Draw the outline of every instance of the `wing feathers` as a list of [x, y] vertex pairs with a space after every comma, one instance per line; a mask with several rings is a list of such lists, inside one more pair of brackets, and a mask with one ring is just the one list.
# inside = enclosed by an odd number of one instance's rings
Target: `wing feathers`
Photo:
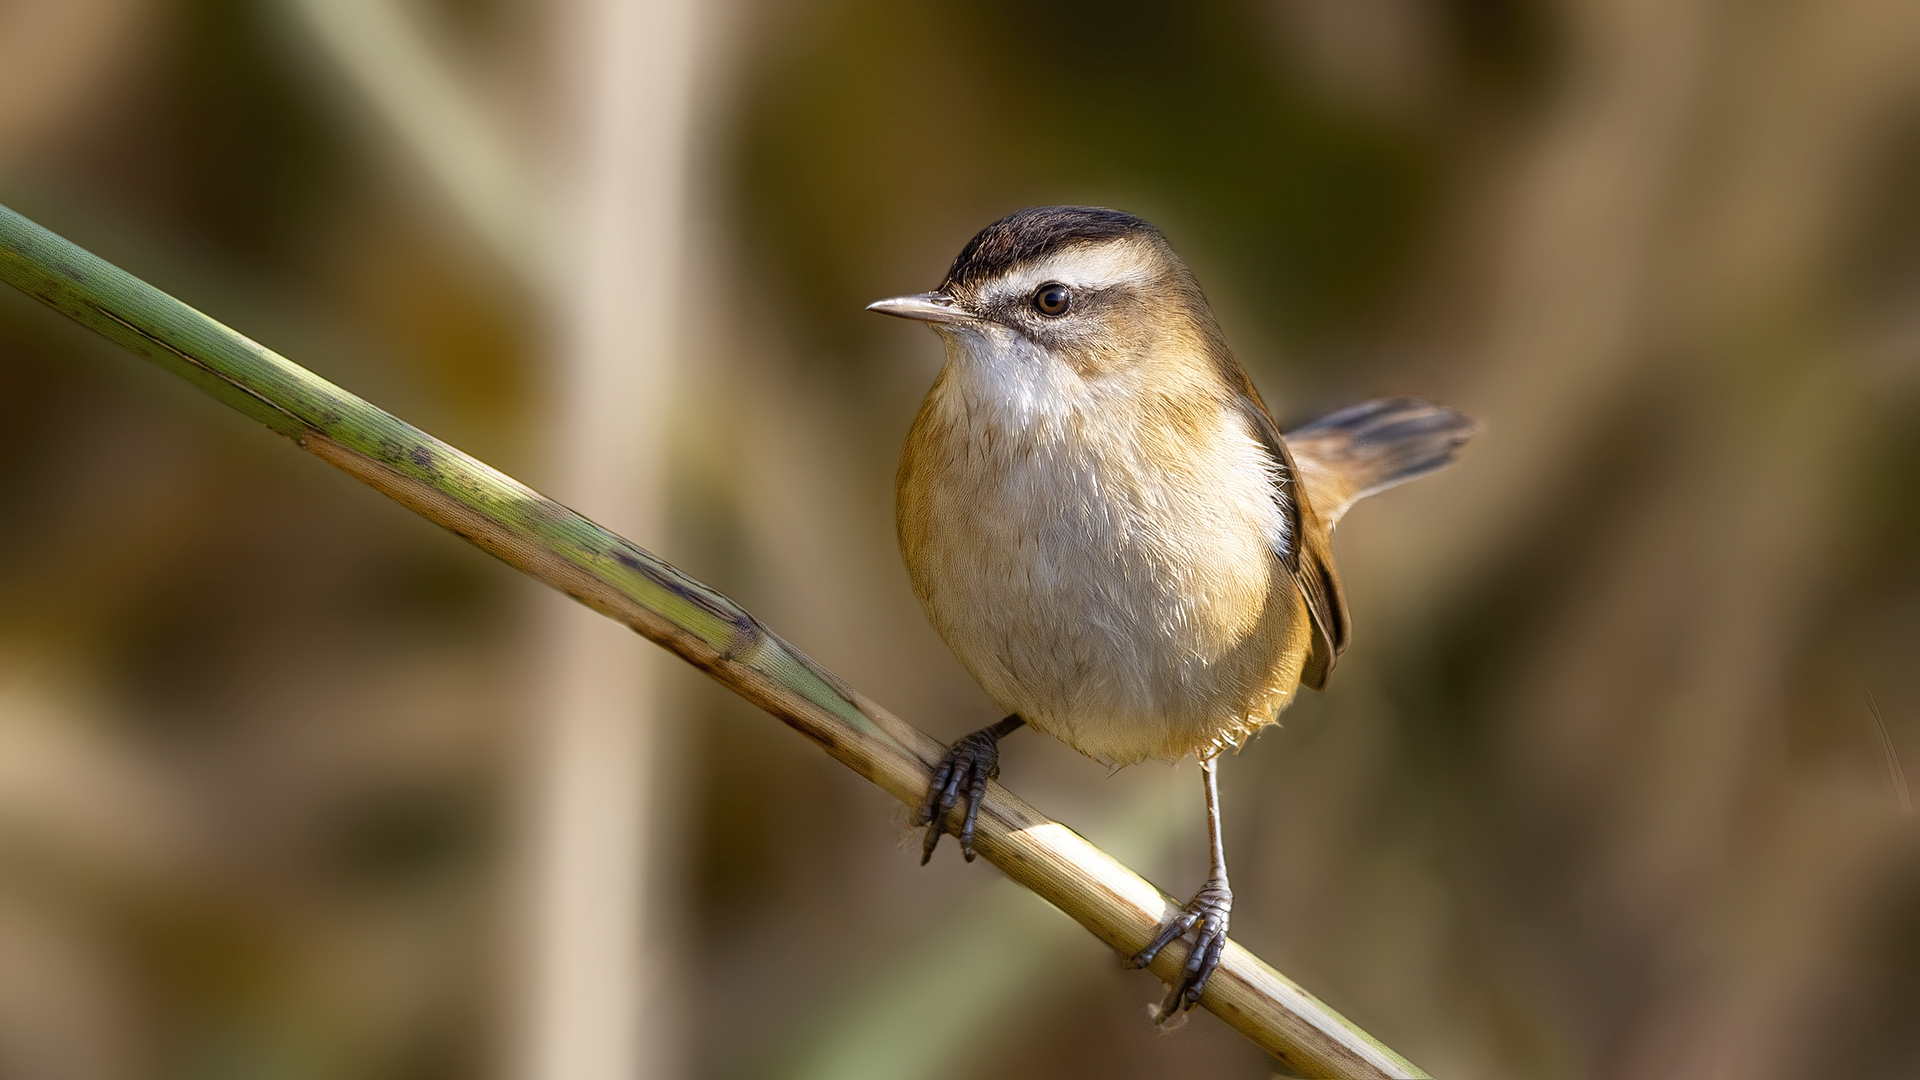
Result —
[[1301, 683], [1320, 691], [1349, 639], [1348, 613], [1341, 584], [1332, 559], [1330, 526], [1321, 518], [1288, 445], [1250, 384], [1239, 401], [1257, 437], [1282, 465], [1284, 483], [1289, 489], [1274, 493], [1288, 512], [1290, 541], [1281, 556], [1306, 604], [1313, 629], [1313, 648], [1302, 670]]
[[1250, 383], [1240, 399], [1258, 438], [1282, 464], [1288, 490], [1275, 492], [1288, 511], [1291, 542], [1281, 555], [1307, 607], [1313, 626], [1313, 647], [1301, 673], [1302, 684], [1320, 691], [1350, 639], [1350, 626], [1344, 592], [1331, 553], [1332, 528], [1356, 500], [1430, 473], [1452, 462], [1479, 426], [1450, 408], [1412, 397], [1373, 400], [1343, 409], [1281, 436]]

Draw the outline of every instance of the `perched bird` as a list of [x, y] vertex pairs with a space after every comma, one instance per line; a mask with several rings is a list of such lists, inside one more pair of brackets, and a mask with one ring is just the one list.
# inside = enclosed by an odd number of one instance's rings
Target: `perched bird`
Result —
[[966, 800], [958, 841], [968, 861], [987, 780], [998, 775], [998, 740], [1024, 723], [1112, 766], [1195, 755], [1201, 766], [1211, 843], [1210, 875], [1196, 897], [1131, 963], [1143, 968], [1170, 942], [1197, 928], [1196, 945], [1156, 1019], [1170, 1021], [1198, 1002], [1226, 941], [1231, 903], [1219, 818], [1215, 758], [1276, 717], [1302, 684], [1321, 690], [1348, 640], [1348, 615], [1330, 547], [1333, 526], [1357, 499], [1444, 467], [1476, 429], [1460, 413], [1413, 398], [1378, 400], [1345, 409], [1283, 436], [1225, 341], [1195, 277], [1154, 225], [1122, 211], [1084, 207], [1037, 207], [1016, 212], [986, 227], [963, 248], [938, 290], [874, 302], [868, 310], [927, 323], [945, 341], [946, 361], [911, 427], [896, 481], [898, 536], [915, 591], [936, 629], [1007, 717], [956, 742], [937, 771], [914, 823], [927, 825], [922, 863], [933, 853], [952, 809]]

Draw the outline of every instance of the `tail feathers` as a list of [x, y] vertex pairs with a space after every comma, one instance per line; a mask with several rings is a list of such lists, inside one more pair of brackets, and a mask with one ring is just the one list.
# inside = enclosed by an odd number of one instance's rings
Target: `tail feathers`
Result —
[[1414, 397], [1371, 400], [1336, 412], [1285, 434], [1284, 439], [1299, 469], [1308, 496], [1321, 519], [1331, 528], [1357, 500], [1425, 475], [1448, 465], [1479, 429], [1478, 424], [1452, 409]]

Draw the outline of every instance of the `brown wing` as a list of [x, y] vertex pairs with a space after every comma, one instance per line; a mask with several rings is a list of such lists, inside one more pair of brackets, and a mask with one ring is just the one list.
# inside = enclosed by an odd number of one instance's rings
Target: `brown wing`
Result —
[[1283, 504], [1288, 510], [1292, 542], [1282, 555], [1306, 603], [1313, 622], [1313, 648], [1302, 671], [1302, 684], [1322, 690], [1338, 657], [1347, 647], [1350, 633], [1348, 610], [1331, 551], [1332, 527], [1357, 500], [1449, 465], [1480, 427], [1475, 422], [1449, 408], [1415, 398], [1378, 399], [1349, 407], [1281, 436], [1244, 371], [1238, 371], [1242, 404], [1259, 439], [1285, 468]]
[[1304, 477], [1256, 390], [1242, 373], [1244, 388], [1239, 399], [1257, 437], [1283, 466], [1282, 487], [1274, 493], [1288, 512], [1290, 542], [1280, 554], [1307, 606], [1313, 628], [1313, 646], [1302, 671], [1301, 682], [1313, 690], [1323, 689], [1340, 653], [1347, 647], [1350, 634], [1349, 617], [1344, 594], [1331, 552], [1331, 527], [1317, 512]]

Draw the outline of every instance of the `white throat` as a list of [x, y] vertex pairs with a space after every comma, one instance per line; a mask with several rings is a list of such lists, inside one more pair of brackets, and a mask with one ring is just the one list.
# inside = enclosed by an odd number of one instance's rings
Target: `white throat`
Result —
[[943, 387], [965, 412], [969, 427], [990, 427], [1005, 432], [1042, 436], [1097, 407], [1109, 389], [1100, 385], [1107, 379], [1090, 380], [1040, 345], [1009, 328], [990, 323], [938, 327], [949, 351]]

